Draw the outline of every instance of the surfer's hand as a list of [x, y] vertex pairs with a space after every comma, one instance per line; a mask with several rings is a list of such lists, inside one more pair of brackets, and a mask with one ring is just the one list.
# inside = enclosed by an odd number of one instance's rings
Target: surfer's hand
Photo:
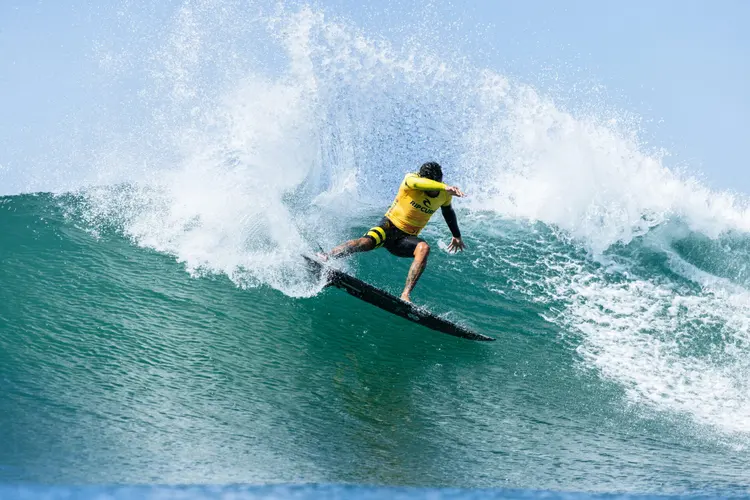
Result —
[[463, 251], [465, 249], [465, 245], [462, 240], [461, 238], [452, 237], [452, 239], [448, 247], [448, 251], [451, 253], [455, 253], [459, 251]]
[[444, 190], [448, 193], [454, 196], [460, 197], [464, 197], [465, 195], [458, 187], [454, 186], [449, 186]]

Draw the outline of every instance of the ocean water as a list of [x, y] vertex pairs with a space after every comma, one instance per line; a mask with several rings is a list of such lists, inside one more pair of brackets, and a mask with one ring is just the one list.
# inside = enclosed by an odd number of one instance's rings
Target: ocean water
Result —
[[[610, 498], [614, 495], [746, 496], [750, 482], [750, 274], [750, 213], [742, 195], [714, 191], [664, 165], [662, 155], [641, 145], [637, 119], [595, 103], [584, 112], [560, 108], [550, 95], [457, 57], [443, 59], [418, 36], [399, 44], [372, 35], [313, 6], [249, 4], [229, 1], [185, 1], [150, 25], [131, 3], [123, 4], [119, 29], [144, 36], [101, 42], [95, 51], [107, 95], [95, 120], [74, 129], [60, 160], [0, 170], [1, 179], [24, 178], [26, 189], [0, 198], [0, 489], [3, 497], [352, 498]], [[417, 303], [499, 340], [480, 344], [432, 332], [328, 288], [308, 272], [300, 255], [360, 235], [380, 219], [403, 175], [428, 159], [443, 163], [447, 179], [471, 195], [454, 203], [468, 248], [462, 255], [447, 254], [448, 231], [438, 214], [423, 234], [433, 247], [427, 270], [412, 295]], [[380, 249], [339, 263], [348, 271], [395, 294], [401, 290], [409, 264]]]

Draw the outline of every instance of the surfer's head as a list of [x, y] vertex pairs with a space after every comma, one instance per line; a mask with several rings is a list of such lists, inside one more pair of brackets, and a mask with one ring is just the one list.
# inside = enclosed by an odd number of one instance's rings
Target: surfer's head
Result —
[[438, 182], [442, 182], [443, 175], [441, 167], [438, 163], [434, 162], [427, 162], [420, 167], [419, 174], [420, 177], [427, 178]]

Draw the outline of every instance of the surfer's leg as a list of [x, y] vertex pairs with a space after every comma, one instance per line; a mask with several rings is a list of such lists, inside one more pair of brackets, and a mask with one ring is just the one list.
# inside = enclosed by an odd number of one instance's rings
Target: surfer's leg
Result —
[[333, 258], [341, 258], [354, 253], [368, 251], [374, 249], [376, 245], [373, 239], [368, 237], [364, 237], [348, 241], [334, 248], [328, 255]]
[[384, 244], [386, 240], [386, 230], [382, 227], [383, 223], [381, 221], [381, 226], [376, 226], [372, 228], [361, 238], [348, 241], [336, 247], [327, 255], [323, 256], [325, 260], [329, 256], [333, 258], [340, 258], [355, 253], [369, 251], [378, 248]]
[[407, 276], [406, 284], [401, 296], [401, 299], [407, 302], [411, 302], [410, 298], [410, 294], [416, 285], [426, 266], [428, 257], [430, 252], [430, 248], [428, 243], [417, 238], [413, 238], [419, 241], [414, 248], [413, 254], [414, 260], [411, 265]]

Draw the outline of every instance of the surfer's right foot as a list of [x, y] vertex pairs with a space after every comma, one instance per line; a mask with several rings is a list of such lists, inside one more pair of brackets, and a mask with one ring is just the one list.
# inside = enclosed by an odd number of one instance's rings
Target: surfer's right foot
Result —
[[404, 293], [404, 294], [401, 295], [400, 299], [405, 302], [411, 303], [410, 297], [409, 295]]
[[317, 258], [323, 262], [327, 262], [329, 259], [329, 255], [323, 252], [320, 252], [316, 254]]

